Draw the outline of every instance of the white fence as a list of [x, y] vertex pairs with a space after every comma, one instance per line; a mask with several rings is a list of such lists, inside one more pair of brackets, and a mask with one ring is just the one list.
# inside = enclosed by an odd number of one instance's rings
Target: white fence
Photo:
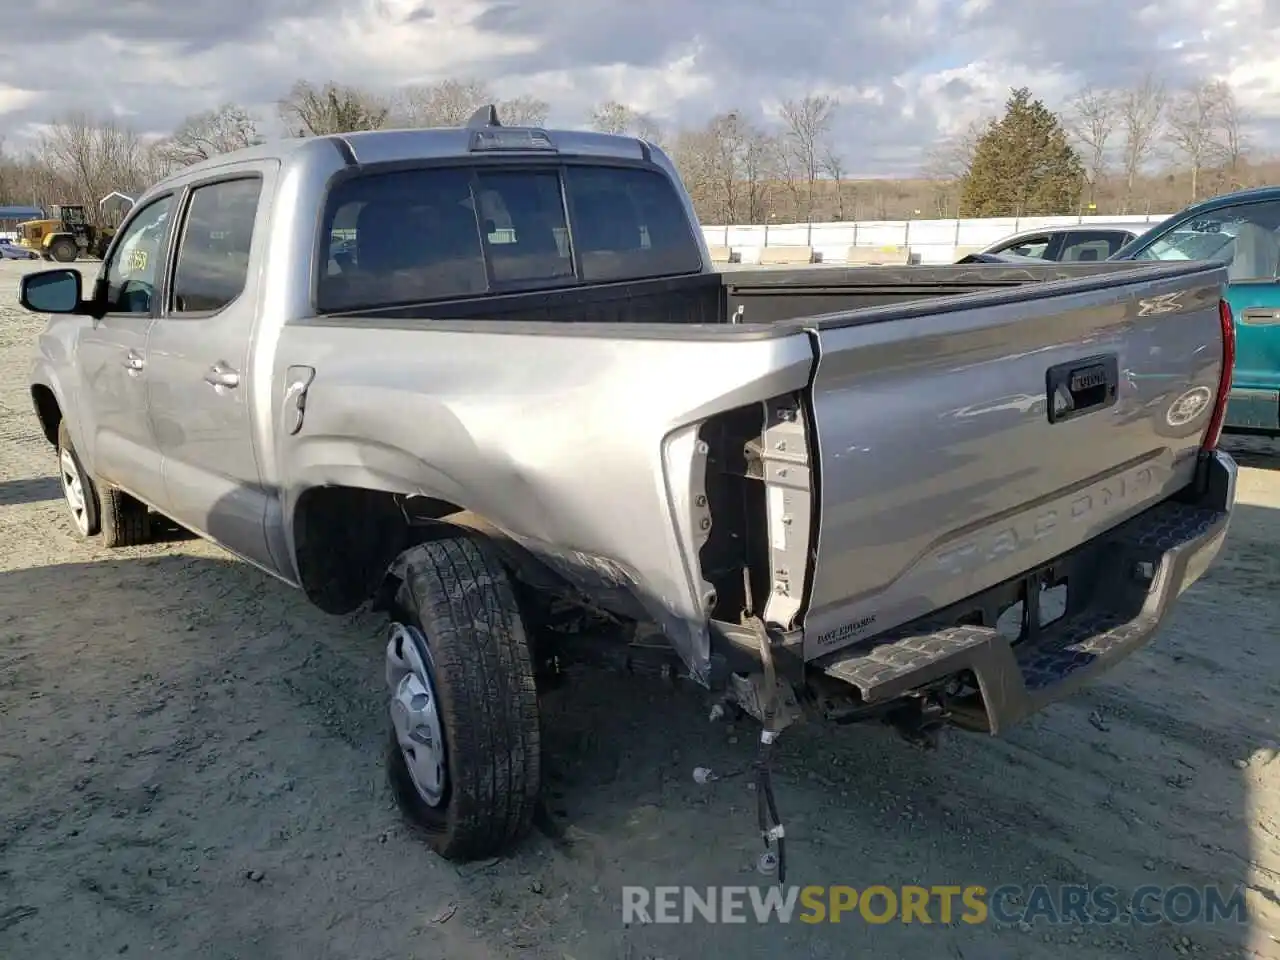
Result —
[[913, 262], [945, 264], [1014, 233], [1039, 227], [1099, 223], [1132, 223], [1143, 230], [1165, 219], [1169, 214], [1110, 216], [1072, 216], [972, 219], [874, 221], [798, 224], [702, 226], [707, 242], [712, 248], [729, 248], [742, 263], [758, 263], [763, 247], [810, 247], [822, 262], [847, 262], [849, 247], [880, 248], [908, 248]]
[[[822, 262], [846, 263], [849, 247], [880, 248], [908, 248], [913, 262], [943, 264], [952, 262], [975, 248], [984, 247], [1014, 233], [1046, 226], [1100, 223], [1132, 223], [1144, 229], [1165, 219], [1168, 215], [1155, 214], [1106, 217], [1079, 217], [1073, 216], [1016, 218], [874, 221], [796, 224], [702, 226], [709, 246], [730, 249], [742, 263], [758, 263], [763, 247], [810, 247]], [[0, 238], [14, 239], [11, 233], [0, 232]]]

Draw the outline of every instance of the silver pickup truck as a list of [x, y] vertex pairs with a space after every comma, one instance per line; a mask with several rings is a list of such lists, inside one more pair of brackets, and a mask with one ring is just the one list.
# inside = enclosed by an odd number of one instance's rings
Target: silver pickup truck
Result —
[[[539, 682], [569, 652], [618, 644], [631, 664], [655, 657], [762, 723], [761, 754], [793, 719], [884, 720], [924, 742], [944, 723], [995, 733], [1102, 672], [1153, 637], [1178, 595], [1209, 566], [1224, 540], [1234, 499], [1236, 465], [1217, 448], [1235, 343], [1221, 264], [1001, 265], [717, 272], [672, 163], [657, 147], [631, 137], [505, 127], [483, 110], [465, 128], [351, 133], [253, 147], [190, 167], [149, 189], [121, 227], [90, 290], [72, 268], [26, 275], [20, 302], [52, 317], [40, 340], [30, 388], [37, 417], [54, 447], [75, 529], [116, 546], [145, 540], [153, 510], [289, 583], [334, 615], [371, 603], [388, 612], [389, 773], [401, 804], [443, 856], [460, 860], [501, 852], [528, 831], [540, 796]], [[610, 621], [612, 632], [565, 625]]]

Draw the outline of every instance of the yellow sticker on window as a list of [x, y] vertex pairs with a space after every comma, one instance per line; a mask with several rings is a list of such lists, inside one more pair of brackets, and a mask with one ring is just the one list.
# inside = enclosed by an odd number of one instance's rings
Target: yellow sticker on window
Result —
[[131, 253], [129, 266], [130, 272], [139, 272], [147, 269], [148, 257], [148, 253], [144, 250], [135, 249]]

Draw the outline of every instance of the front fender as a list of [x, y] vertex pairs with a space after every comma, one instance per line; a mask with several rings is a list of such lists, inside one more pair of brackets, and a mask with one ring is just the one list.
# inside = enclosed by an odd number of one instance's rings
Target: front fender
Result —
[[[55, 369], [41, 357], [33, 362], [29, 378], [29, 392], [34, 413], [41, 427], [42, 432], [51, 445], [56, 445], [59, 422], [65, 420], [72, 442], [81, 461], [87, 471], [93, 472], [93, 445], [86, 440], [87, 432], [75, 416], [72, 399]], [[39, 398], [40, 391], [48, 391], [57, 410], [50, 410]]]

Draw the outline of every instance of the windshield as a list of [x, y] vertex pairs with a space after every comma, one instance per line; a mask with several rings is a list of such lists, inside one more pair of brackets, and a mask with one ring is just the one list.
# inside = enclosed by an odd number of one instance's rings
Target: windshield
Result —
[[632, 166], [528, 163], [522, 165], [437, 167], [358, 176], [338, 183], [328, 197], [321, 243], [317, 308], [321, 311], [350, 311], [443, 299], [652, 278], [701, 272], [702, 254], [688, 216], [672, 181], [659, 170]]
[[1136, 260], [1172, 261], [1213, 260], [1227, 262], [1230, 280], [1274, 279], [1280, 267], [1280, 200], [1231, 205], [1176, 223], [1132, 256]]
[[1179, 228], [1159, 239], [1149, 247], [1136, 255], [1136, 259], [1169, 261], [1186, 260], [1229, 259], [1235, 235], [1232, 224], [1222, 224], [1210, 221], [1206, 230], [1197, 223], [1191, 226]]

